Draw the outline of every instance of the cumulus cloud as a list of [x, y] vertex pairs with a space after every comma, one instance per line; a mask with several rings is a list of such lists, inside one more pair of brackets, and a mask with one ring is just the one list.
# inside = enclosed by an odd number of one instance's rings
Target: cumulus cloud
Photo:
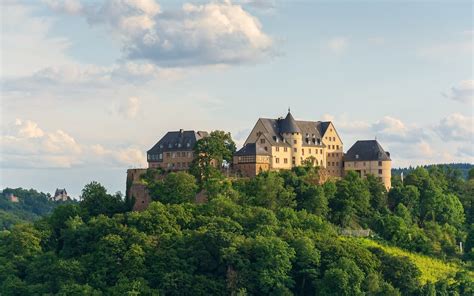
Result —
[[327, 44], [328, 49], [337, 54], [339, 54], [343, 52], [347, 49], [348, 45], [348, 39], [345, 37], [335, 37], [331, 39], [330, 39]]
[[35, 122], [29, 120], [23, 121], [20, 119], [16, 119], [15, 124], [15, 125], [18, 129], [18, 135], [22, 137], [29, 138], [36, 138], [43, 137], [44, 133], [38, 126]]
[[387, 141], [406, 142], [416, 142], [428, 138], [427, 132], [422, 128], [412, 125], [407, 126], [406, 124], [399, 119], [389, 116], [384, 116], [383, 118], [377, 121], [371, 125], [371, 129], [374, 134]]
[[440, 137], [442, 139], [446, 141], [468, 141], [473, 144], [474, 140], [474, 126], [473, 117], [465, 116], [459, 113], [454, 113], [444, 118], [435, 126], [435, 130]]
[[461, 102], [466, 103], [471, 103], [471, 105], [474, 101], [474, 80], [464, 80], [460, 82], [457, 85], [452, 87], [449, 92], [443, 93], [443, 96], [450, 99]]
[[46, 90], [52, 92], [62, 91], [69, 93], [73, 90], [94, 92], [97, 88], [109, 89], [118, 85], [142, 85], [152, 81], [180, 79], [184, 74], [184, 71], [178, 68], [161, 68], [151, 63], [145, 63], [125, 62], [127, 63], [117, 64], [110, 66], [82, 65], [78, 64], [68, 64], [57, 66], [46, 67], [39, 70], [28, 76], [13, 78], [6, 78], [2, 80], [3, 86], [3, 90], [6, 94], [20, 92], [28, 94]]
[[121, 104], [118, 109], [119, 114], [120, 114], [127, 119], [132, 119], [136, 118], [139, 112], [140, 108], [140, 101], [138, 97], [130, 97], [121, 103]]
[[37, 123], [30, 120], [25, 120], [17, 119], [10, 129], [6, 129], [0, 137], [1, 156], [0, 163], [3, 168], [68, 168], [82, 166], [92, 166], [103, 165], [111, 167], [125, 167], [134, 165], [138, 166], [146, 163], [144, 154], [141, 150], [135, 147], [129, 147], [113, 149], [104, 147], [100, 145], [88, 145], [78, 143], [75, 138], [63, 130], [47, 131], [40, 129]]
[[[200, 65], [236, 64], [260, 61], [271, 53], [273, 42], [272, 38], [263, 32], [260, 22], [240, 5], [233, 4], [229, 1], [195, 5], [188, 3], [184, 4], [180, 10], [163, 12], [159, 4], [152, 0], [114, 0], [116, 1], [87, 2], [80, 6], [80, 11], [73, 10], [73, 14], [80, 14], [87, 18], [88, 22], [93, 25], [105, 24], [121, 39], [126, 58], [134, 60], [145, 60], [161, 66], [174, 67], [180, 67]], [[51, 8], [67, 12], [62, 6], [55, 5], [56, 1], [52, 2]]]

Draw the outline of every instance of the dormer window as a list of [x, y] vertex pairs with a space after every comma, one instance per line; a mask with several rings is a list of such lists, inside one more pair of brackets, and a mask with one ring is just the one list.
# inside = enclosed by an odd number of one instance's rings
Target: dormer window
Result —
[[181, 147], [181, 143], [178, 143], [178, 147]]
[[185, 145], [188, 147], [190, 147], [190, 143], [189, 142]]
[[162, 148], [163, 148], [163, 144], [160, 144], [159, 147]]
[[172, 144], [170, 142], [168, 145], [168, 148], [172, 148]]
[[359, 155], [357, 153], [355, 156], [356, 159], [359, 159]]

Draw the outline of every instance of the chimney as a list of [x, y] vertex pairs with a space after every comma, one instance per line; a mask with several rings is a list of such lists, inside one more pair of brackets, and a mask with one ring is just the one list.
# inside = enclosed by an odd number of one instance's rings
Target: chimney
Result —
[[180, 134], [184, 134], [182, 133], [184, 132], [183, 129], [181, 129], [179, 130]]

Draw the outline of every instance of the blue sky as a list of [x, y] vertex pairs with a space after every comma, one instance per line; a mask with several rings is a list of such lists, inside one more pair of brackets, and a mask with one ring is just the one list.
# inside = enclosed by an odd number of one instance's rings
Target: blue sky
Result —
[[19, 1], [2, 1], [1, 68], [2, 93], [1, 104], [1, 187], [32, 187], [50, 193], [58, 187], [65, 187], [76, 197], [84, 185], [93, 180], [101, 181], [111, 191], [124, 191], [126, 168], [145, 166], [145, 153], [167, 130], [188, 129], [210, 130], [219, 129], [230, 131], [238, 144], [242, 143], [258, 118], [284, 116], [289, 105], [296, 119], [315, 120], [333, 120], [347, 150], [356, 140], [377, 138], [391, 153], [394, 167], [445, 162], [474, 162], [473, 139], [473, 9], [471, 1], [287, 1], [256, 0], [234, 1], [99, 0], [95, 1], [68, 0]]

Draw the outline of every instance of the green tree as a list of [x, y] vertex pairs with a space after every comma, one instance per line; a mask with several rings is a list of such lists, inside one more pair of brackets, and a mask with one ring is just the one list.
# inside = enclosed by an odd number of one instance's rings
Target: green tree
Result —
[[217, 130], [210, 133], [210, 135], [197, 141], [194, 148], [194, 153], [195, 157], [190, 167], [190, 171], [200, 182], [208, 179], [219, 173], [218, 170], [223, 166], [224, 161], [230, 164], [232, 161], [232, 157], [236, 150], [236, 146], [232, 139], [231, 135], [232, 134]]
[[197, 185], [195, 177], [185, 172], [173, 172], [166, 175], [164, 179], [156, 181], [149, 186], [149, 190], [153, 199], [159, 201], [163, 203], [172, 203], [172, 204], [188, 202], [192, 202], [198, 190], [198, 185]]
[[96, 216], [100, 214], [103, 214], [108, 216], [112, 216], [113, 214], [123, 212], [125, 209], [125, 203], [120, 194], [111, 195], [107, 193], [107, 189], [99, 183], [94, 181], [86, 185], [82, 191], [80, 206], [85, 212], [87, 216]]

